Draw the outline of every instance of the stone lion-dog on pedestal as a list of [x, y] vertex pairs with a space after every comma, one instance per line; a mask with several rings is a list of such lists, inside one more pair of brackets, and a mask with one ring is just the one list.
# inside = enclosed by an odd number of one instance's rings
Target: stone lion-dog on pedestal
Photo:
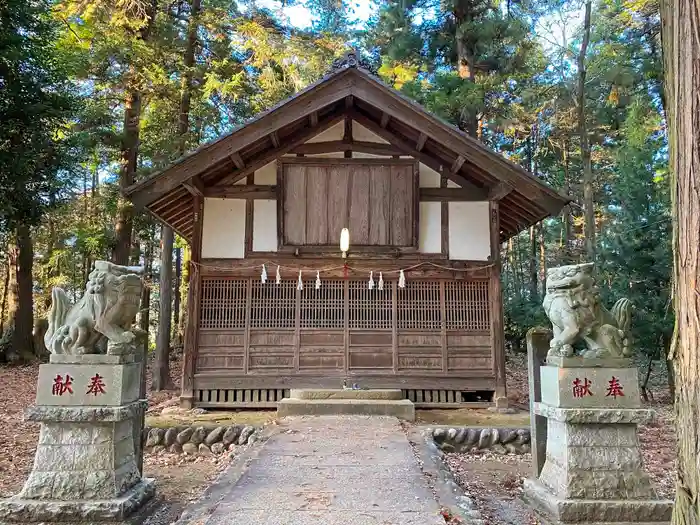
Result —
[[553, 326], [553, 335], [547, 357], [571, 357], [574, 353], [573, 344], [582, 339], [588, 348], [582, 354], [582, 358], [615, 358], [630, 357], [631, 351], [628, 336], [631, 322], [632, 304], [627, 298], [620, 298], [609, 312], [602, 304], [592, 275], [594, 263], [588, 263], [550, 268], [547, 272], [546, 293], [543, 304], [546, 313]]

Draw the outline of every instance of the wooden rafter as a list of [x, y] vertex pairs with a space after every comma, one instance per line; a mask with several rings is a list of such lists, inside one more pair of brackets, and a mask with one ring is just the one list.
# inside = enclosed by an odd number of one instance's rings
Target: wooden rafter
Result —
[[293, 149], [291, 153], [308, 155], [329, 153], [334, 152], [351, 151], [379, 155], [393, 156], [403, 154], [402, 150], [391, 145], [373, 142], [358, 141], [346, 142], [342, 141], [330, 141], [310, 143], [303, 144]]
[[[353, 112], [353, 119], [370, 130], [386, 140], [401, 150], [405, 154], [410, 155], [417, 159], [424, 164], [439, 173], [445, 171], [442, 164], [436, 159], [422, 152], [417, 151], [414, 147], [388, 130], [383, 128], [375, 122], [358, 112]], [[485, 190], [476, 186], [458, 174], [450, 172], [446, 174], [448, 178], [463, 188], [467, 189], [480, 196], [480, 200], [486, 200], [487, 195]]]
[[231, 159], [234, 163], [238, 169], [244, 169], [245, 167], [245, 163], [242, 158], [238, 152], [235, 152], [230, 155]]
[[276, 186], [272, 185], [253, 185], [212, 186], [206, 189], [204, 195], [207, 197], [221, 197], [230, 198], [253, 199], [274, 199], [277, 197], [276, 190]]
[[318, 125], [318, 112], [316, 111], [312, 111], [309, 116], [309, 120], [311, 127], [314, 127]]
[[382, 128], [386, 128], [388, 124], [390, 117], [389, 113], [383, 112], [381, 118], [380, 125]]
[[189, 180], [190, 181], [183, 182], [182, 186], [191, 194], [194, 196], [204, 196], [204, 186], [200, 176], [196, 176]]
[[513, 191], [513, 187], [506, 183], [502, 182], [497, 185], [489, 190], [489, 194], [488, 196], [489, 200], [501, 200]]
[[283, 145], [279, 148], [267, 150], [255, 158], [249, 160], [247, 166], [243, 169], [239, 169], [210, 182], [210, 185], [230, 185], [244, 178], [279, 157], [288, 153], [305, 142], [312, 137], [326, 130], [344, 119], [344, 115], [341, 113], [325, 117], [314, 127], [309, 127], [294, 134], [293, 138], [283, 141]]
[[459, 171], [466, 160], [463, 156], [459, 155], [455, 160], [452, 165], [450, 169], [451, 173], [456, 173]]
[[270, 139], [272, 144], [274, 148], [278, 148], [280, 147], [280, 143], [277, 131], [274, 131], [270, 133]]
[[421, 152], [422, 150], [425, 145], [427, 139], [427, 135], [426, 134], [421, 132], [417, 141], [415, 150]]

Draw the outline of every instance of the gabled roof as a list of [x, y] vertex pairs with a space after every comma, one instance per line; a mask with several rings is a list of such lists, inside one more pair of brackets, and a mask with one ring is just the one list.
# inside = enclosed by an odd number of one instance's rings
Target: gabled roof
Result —
[[460, 130], [428, 112], [419, 105], [357, 66], [357, 61], [349, 60], [342, 67], [305, 89], [222, 137], [201, 147], [180, 159], [166, 169], [143, 180], [125, 190], [126, 196], [132, 200], [137, 208], [146, 208], [161, 221], [171, 226], [189, 241], [193, 230], [193, 195], [216, 195], [218, 190], [241, 180], [275, 159], [291, 152], [316, 135], [343, 120], [350, 119], [367, 128], [406, 155], [410, 155], [457, 183], [476, 200], [496, 199], [501, 201], [500, 211], [502, 238], [507, 238], [550, 215], [556, 215], [570, 201], [517, 165], [501, 156]]

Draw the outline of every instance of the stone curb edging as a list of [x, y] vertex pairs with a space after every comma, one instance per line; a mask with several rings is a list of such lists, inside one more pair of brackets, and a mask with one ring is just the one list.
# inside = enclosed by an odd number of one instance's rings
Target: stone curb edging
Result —
[[450, 516], [458, 518], [460, 523], [471, 525], [487, 525], [473, 500], [456, 482], [452, 473], [444, 460], [445, 452], [442, 451], [434, 440], [431, 432], [423, 432], [416, 429], [409, 429], [407, 435], [409, 442], [422, 463], [421, 469], [432, 481], [432, 487], [435, 492], [439, 504], [444, 511], [448, 511]]
[[166, 449], [169, 453], [205, 456], [218, 455], [239, 445], [252, 444], [256, 439], [257, 427], [245, 425], [212, 426], [194, 425], [188, 425], [167, 428], [153, 427], [154, 428], [145, 427], [142, 435], [145, 452], [157, 453]]
[[442, 428], [428, 429], [428, 435], [432, 437], [432, 441], [444, 452], [469, 452], [473, 450], [488, 450], [500, 454], [524, 454], [530, 452], [531, 437], [529, 428], [490, 428], [465, 427], [461, 428]]

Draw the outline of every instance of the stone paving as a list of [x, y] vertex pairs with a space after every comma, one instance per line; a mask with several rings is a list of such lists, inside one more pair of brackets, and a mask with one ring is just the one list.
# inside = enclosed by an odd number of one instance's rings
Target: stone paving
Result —
[[184, 522], [190, 525], [351, 525], [445, 525], [440, 510], [397, 419], [389, 417], [341, 416], [320, 416], [315, 418], [301, 417], [282, 420], [279, 431], [268, 440], [240, 477], [231, 471], [230, 485], [226, 485], [228, 472], [216, 483], [221, 487], [218, 502], [210, 502], [205, 518], [198, 517]]

